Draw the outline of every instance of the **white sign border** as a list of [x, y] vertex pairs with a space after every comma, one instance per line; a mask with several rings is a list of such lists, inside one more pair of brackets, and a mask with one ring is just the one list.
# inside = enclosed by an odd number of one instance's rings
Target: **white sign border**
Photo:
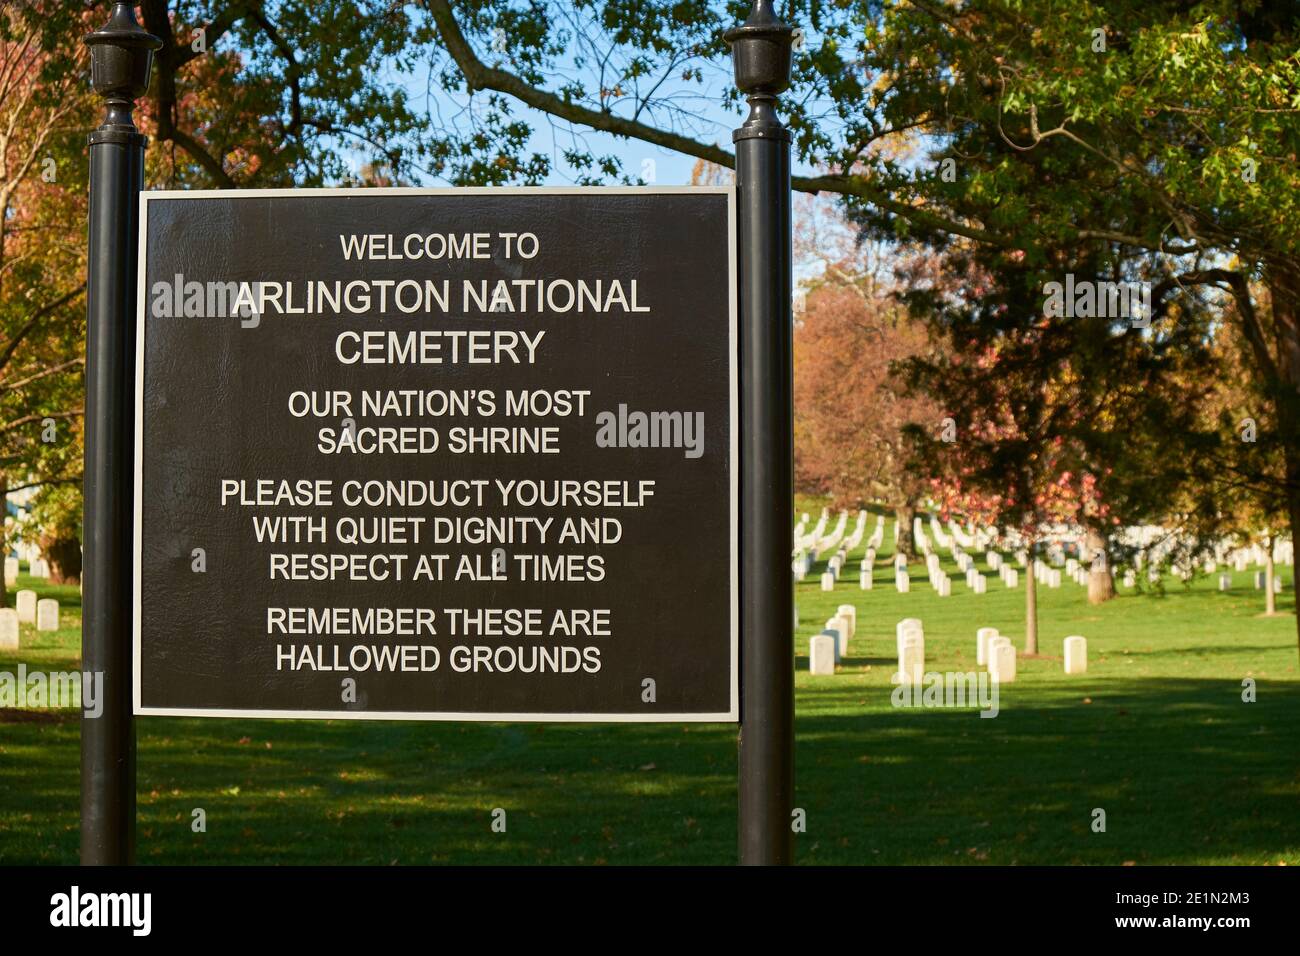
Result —
[[[135, 458], [134, 491], [132, 650], [134, 716], [221, 717], [235, 719], [440, 721], [616, 724], [621, 723], [739, 723], [739, 544], [738, 540], [739, 464], [738, 370], [739, 366], [736, 188], [730, 186], [459, 187], [283, 188], [259, 190], [147, 190], [140, 193], [138, 253], [134, 451]], [[154, 200], [205, 199], [309, 198], [327, 196], [362, 198], [384, 196], [617, 195], [723, 194], [727, 197], [728, 251], [730, 444], [729, 452], [730, 500], [730, 709], [723, 713], [500, 713], [460, 712], [264, 710], [144, 707], [141, 702], [143, 431], [143, 408], [146, 318], [146, 266], [149, 202]]]

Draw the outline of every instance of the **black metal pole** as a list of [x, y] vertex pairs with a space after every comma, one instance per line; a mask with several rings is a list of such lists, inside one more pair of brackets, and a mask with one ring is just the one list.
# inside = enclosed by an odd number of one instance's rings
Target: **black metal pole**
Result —
[[792, 29], [775, 17], [771, 0], [756, 0], [746, 23], [724, 34], [732, 49], [737, 86], [747, 97], [750, 115], [735, 133], [738, 200], [741, 364], [740, 368], [741, 436], [740, 510], [741, 522], [741, 723], [739, 745], [739, 852], [742, 865], [792, 863], [794, 676], [791, 573], [793, 496], [790, 136], [776, 113], [777, 97], [790, 83]]
[[153, 52], [161, 42], [138, 27], [131, 4], [117, 2], [106, 26], [86, 37], [92, 56], [92, 85], [107, 105], [104, 123], [90, 134], [90, 161], [84, 488], [83, 671], [103, 677], [103, 710], [98, 718], [81, 720], [81, 863], [88, 865], [125, 865], [134, 860], [136, 810], [135, 735], [132, 715], [133, 415], [138, 197], [143, 187], [145, 137], [136, 130], [131, 116], [135, 99], [147, 88]]

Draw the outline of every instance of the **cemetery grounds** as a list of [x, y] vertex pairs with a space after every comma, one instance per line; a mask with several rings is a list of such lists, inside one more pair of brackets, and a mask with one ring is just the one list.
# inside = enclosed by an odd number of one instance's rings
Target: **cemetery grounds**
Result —
[[[923, 620], [927, 672], [976, 671], [975, 630], [995, 626], [1023, 651], [1024, 582], [1010, 591], [991, 573], [986, 594], [973, 595], [945, 553], [943, 567], [953, 579], [951, 597], [938, 598], [914, 561], [910, 593], [894, 591], [890, 516], [870, 591], [860, 590], [857, 569], [867, 543], [855, 548], [831, 593], [819, 590], [827, 553], [796, 589], [796, 804], [806, 814], [806, 830], [795, 838], [800, 864], [1300, 864], [1300, 703], [1293, 568], [1285, 566], [1277, 616], [1266, 618], [1252, 568], [1234, 573], [1230, 592], [1217, 591], [1216, 573], [1184, 583], [1166, 574], [1163, 590], [1119, 588], [1119, 597], [1095, 608], [1073, 581], [1038, 589], [1040, 657], [1019, 656], [1016, 682], [1001, 686], [998, 717], [981, 720], [976, 709], [895, 708], [891, 703], [897, 621], [911, 616]], [[146, 718], [138, 719], [138, 860], [146, 864], [729, 864], [736, 856], [736, 728], [731, 725], [606, 725], [435, 723]], [[79, 717], [76, 711], [0, 709], [0, 864], [74, 864], [79, 842]], [[80, 664], [80, 600], [76, 586], [52, 586], [28, 576], [25, 564], [17, 586], [60, 601], [61, 630], [43, 633], [24, 623], [19, 652], [0, 652], [0, 670], [76, 670]], [[809, 639], [846, 602], [857, 607], [857, 629], [849, 654], [833, 676], [808, 674]], [[1062, 640], [1073, 633], [1088, 638], [1087, 674], [1063, 674]], [[1256, 701], [1243, 702], [1244, 679], [1255, 680]], [[496, 808], [505, 809], [505, 833], [491, 827]], [[800, 511], [820, 512], [823, 502], [801, 498]], [[691, 612], [683, 607], [680, 628], [689, 640]], [[1097, 808], [1105, 810], [1106, 832], [1094, 831]], [[196, 809], [204, 810], [206, 832], [194, 832]]]

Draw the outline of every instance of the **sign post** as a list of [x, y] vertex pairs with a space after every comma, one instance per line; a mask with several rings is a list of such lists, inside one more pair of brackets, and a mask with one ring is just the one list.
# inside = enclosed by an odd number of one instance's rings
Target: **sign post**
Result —
[[88, 245], [84, 500], [83, 670], [103, 676], [104, 707], [99, 718], [81, 720], [81, 862], [92, 865], [123, 865], [133, 862], [135, 846], [135, 737], [132, 716], [131, 660], [132, 528], [132, 407], [138, 196], [143, 188], [145, 137], [136, 130], [132, 117], [134, 100], [147, 89], [153, 52], [161, 42], [138, 26], [130, 3], [115, 2], [108, 24], [85, 38], [91, 50], [92, 86], [106, 103], [106, 119], [90, 136], [89, 241]]
[[742, 865], [792, 863], [792, 815], [794, 796], [793, 594], [790, 571], [793, 514], [792, 291], [790, 136], [776, 113], [777, 96], [789, 86], [793, 30], [775, 16], [771, 0], [757, 0], [747, 21], [724, 35], [732, 48], [737, 87], [747, 96], [751, 114], [734, 133], [738, 197], [741, 340], [741, 422], [742, 686], [739, 749], [739, 854]]

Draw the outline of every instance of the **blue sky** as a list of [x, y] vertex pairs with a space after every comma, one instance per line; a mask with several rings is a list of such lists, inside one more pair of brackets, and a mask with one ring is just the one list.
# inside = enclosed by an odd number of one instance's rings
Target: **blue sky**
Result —
[[[552, 169], [545, 185], [560, 186], [573, 184], [575, 174], [563, 161], [562, 152], [577, 135], [594, 156], [614, 155], [621, 161], [625, 175], [638, 176], [661, 185], [688, 184], [696, 159], [638, 140], [629, 140], [567, 124], [511, 98], [512, 114], [533, 128], [528, 151], [552, 156]], [[717, 145], [732, 153], [731, 132], [742, 123], [747, 110], [740, 104], [734, 107], [723, 100], [733, 80], [729, 61], [704, 63], [704, 81], [699, 83], [670, 79], [657, 88], [656, 99], [669, 104], [679, 104], [690, 119], [668, 120], [664, 113], [654, 114], [649, 109], [642, 119], [647, 125], [671, 128], [698, 141]], [[429, 114], [442, 122], [465, 111], [464, 98], [452, 98], [438, 88], [436, 78], [437, 64], [430, 64], [416, 75], [391, 74], [392, 81], [406, 89], [412, 108], [428, 107]], [[796, 164], [795, 174], [811, 174], [812, 168]], [[478, 51], [487, 62], [493, 59], [492, 51]], [[587, 71], [581, 71], [585, 81], [593, 80]], [[484, 102], [487, 94], [479, 93], [476, 101]], [[500, 62], [502, 68], [509, 69], [509, 62]]]

